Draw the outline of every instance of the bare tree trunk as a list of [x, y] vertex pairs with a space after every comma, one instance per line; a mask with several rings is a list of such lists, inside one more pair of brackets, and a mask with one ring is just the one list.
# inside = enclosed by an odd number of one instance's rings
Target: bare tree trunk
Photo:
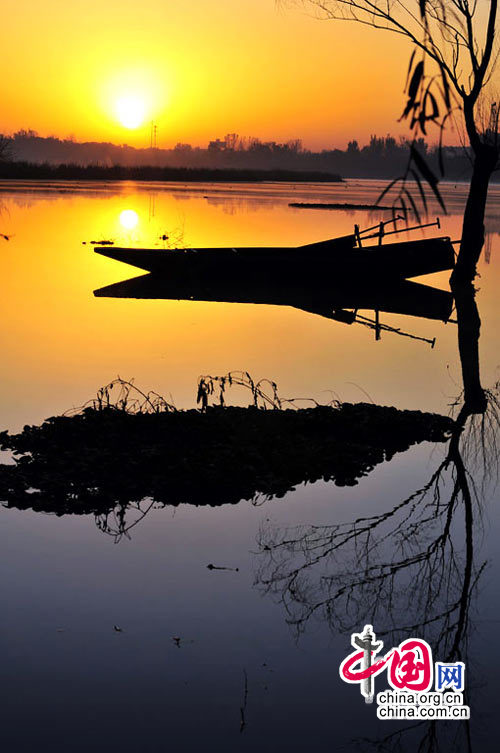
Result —
[[498, 150], [488, 145], [481, 144], [475, 154], [472, 178], [465, 210], [462, 229], [462, 238], [458, 258], [450, 280], [452, 289], [459, 284], [465, 284], [472, 281], [476, 274], [476, 268], [484, 242], [484, 220], [488, 189], [491, 176], [496, 166], [498, 158]]
[[485, 412], [487, 405], [487, 399], [481, 384], [479, 360], [479, 340], [481, 323], [475, 299], [475, 292], [471, 281], [463, 283], [452, 285], [456, 305], [458, 328], [458, 341], [464, 389], [464, 407], [468, 414], [481, 414]]
[[458, 327], [458, 341], [464, 389], [464, 408], [471, 414], [484, 413], [487, 406], [487, 399], [481, 384], [479, 361], [479, 342], [481, 322], [475, 299], [473, 283], [485, 236], [484, 221], [489, 182], [498, 160], [498, 152], [496, 148], [483, 144], [476, 146], [473, 172], [463, 222], [461, 245], [456, 264], [451, 276], [450, 283], [456, 304]]

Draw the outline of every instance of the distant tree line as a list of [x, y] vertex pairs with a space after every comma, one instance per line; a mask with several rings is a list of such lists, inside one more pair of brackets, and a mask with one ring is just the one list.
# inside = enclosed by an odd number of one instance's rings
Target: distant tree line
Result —
[[[357, 140], [351, 140], [346, 149], [326, 149], [316, 152], [305, 149], [300, 139], [283, 143], [244, 137], [234, 133], [210, 141], [206, 147], [195, 147], [187, 143], [178, 143], [170, 149], [140, 148], [103, 142], [77, 142], [73, 138], [41, 137], [35, 131], [22, 129], [9, 137], [0, 135], [0, 169], [3, 177], [9, 177], [13, 168], [7, 169], [8, 161], [39, 164], [111, 168], [117, 166], [133, 168], [139, 167], [240, 170], [284, 170], [318, 172], [341, 175], [345, 177], [391, 179], [401, 174], [407, 164], [410, 142], [404, 138], [397, 139], [390, 135], [379, 137], [373, 134], [368, 144], [361, 147]], [[447, 178], [454, 180], [467, 180], [470, 176], [470, 156], [464, 148], [449, 147], [444, 150]], [[438, 149], [431, 147], [421, 138], [416, 146], [431, 166], [437, 169]]]
[[272, 169], [185, 167], [167, 167], [147, 165], [128, 166], [120, 165], [107, 166], [98, 164], [80, 165], [73, 163], [52, 164], [47, 162], [40, 163], [21, 161], [6, 161], [0, 164], [0, 179], [33, 180], [105, 180], [110, 181], [127, 180], [193, 182], [262, 182], [266, 181], [281, 182], [341, 182], [341, 177], [336, 174], [320, 171]]

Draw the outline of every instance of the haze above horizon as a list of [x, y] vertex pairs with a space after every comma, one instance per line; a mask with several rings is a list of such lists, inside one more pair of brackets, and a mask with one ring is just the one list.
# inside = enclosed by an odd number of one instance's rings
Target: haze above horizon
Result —
[[140, 147], [149, 146], [151, 120], [158, 125], [158, 147], [169, 147], [179, 141], [202, 145], [227, 131], [283, 142], [300, 137], [307, 148], [344, 147], [352, 137], [366, 143], [371, 133], [407, 134], [406, 126], [397, 124], [403, 101], [402, 92], [410, 49], [402, 39], [357, 25], [319, 21], [302, 11], [284, 8], [271, 0], [213, 0], [193, 0], [185, 5], [165, 0], [146, 0], [139, 5], [131, 0], [109, 0], [106, 4], [93, 0], [74, 0], [70, 5], [48, 0], [41, 5], [33, 0], [20, 4], [6, 0], [3, 10], [4, 56], [15, 63], [3, 81], [0, 132], [12, 133], [22, 128], [33, 128], [43, 136], [54, 135], [62, 139], [71, 134], [79, 141], [108, 141]]

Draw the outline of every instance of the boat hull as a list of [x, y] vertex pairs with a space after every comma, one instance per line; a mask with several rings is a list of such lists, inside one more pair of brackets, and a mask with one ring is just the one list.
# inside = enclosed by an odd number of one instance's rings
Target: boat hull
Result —
[[296, 279], [304, 283], [327, 279], [331, 282], [345, 278], [386, 279], [409, 278], [451, 269], [454, 265], [454, 250], [449, 238], [437, 238], [395, 243], [364, 248], [353, 248], [354, 240], [352, 236], [305, 246], [286, 248], [260, 248], [160, 249], [139, 249], [108, 247], [95, 248], [96, 253], [150, 272], [155, 275], [193, 282], [203, 279], [213, 283], [220, 280], [230, 281], [240, 278], [250, 281], [260, 280], [264, 275], [275, 284], [281, 284], [285, 281]]

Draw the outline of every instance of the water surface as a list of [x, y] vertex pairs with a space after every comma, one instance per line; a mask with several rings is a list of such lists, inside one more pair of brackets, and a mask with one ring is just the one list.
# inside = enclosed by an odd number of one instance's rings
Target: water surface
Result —
[[[269, 574], [259, 546], [265, 536], [302, 526], [330, 525], [384, 512], [427, 482], [442, 457], [444, 448], [423, 444], [383, 464], [351, 489], [321, 482], [301, 486], [281, 499], [210, 508], [182, 506], [151, 510], [119, 542], [113, 535], [120, 525], [108, 520], [108, 534], [97, 528], [93, 516], [57, 516], [1, 509], [3, 678], [2, 737], [5, 751], [75, 751], [246, 750], [279, 751], [354, 749], [353, 737], [380, 739], [397, 727], [376, 720], [374, 709], [364, 705], [357, 690], [338, 681], [338, 664], [350, 650], [350, 632], [316, 614], [298, 640], [277, 590], [266, 594], [261, 582]], [[437, 339], [433, 349], [425, 342], [385, 332], [377, 343], [373, 331], [357, 323], [350, 326], [286, 306], [95, 298], [93, 290], [135, 276], [133, 269], [94, 254], [90, 241], [113, 239], [118, 246], [188, 246], [301, 245], [351, 232], [354, 222], [365, 228], [388, 216], [380, 213], [290, 209], [289, 201], [373, 202], [382, 186], [374, 181], [351, 181], [341, 185], [201, 185], [0, 183], [0, 230], [14, 236], [0, 247], [4, 278], [0, 348], [2, 353], [1, 429], [16, 430], [82, 404], [118, 375], [162, 394], [182, 408], [195, 406], [197, 376], [239, 369], [277, 381], [281, 396], [360, 401], [445, 413], [462, 390], [455, 325], [385, 314], [384, 323], [422, 338]], [[499, 654], [493, 639], [498, 621], [498, 494], [493, 483], [486, 487], [474, 525], [477, 541], [474, 552], [476, 573], [487, 562], [470, 602], [471, 638], [463, 650], [468, 672], [473, 750], [490, 750]], [[486, 252], [479, 269], [477, 299], [483, 323], [480, 346], [483, 383], [491, 387], [498, 379], [500, 187], [493, 187], [488, 207]], [[444, 191], [450, 214], [442, 220], [442, 234], [458, 238], [466, 185], [448, 185]], [[460, 510], [453, 527], [459, 560], [466, 549]], [[446, 272], [422, 281], [445, 288]], [[404, 626], [404, 599], [398, 603], [395, 620]], [[208, 570], [209, 562], [239, 570]], [[452, 598], [455, 586], [449, 585], [439, 599]], [[462, 736], [455, 749], [467, 750]], [[131, 509], [130, 523], [142, 516]], [[404, 750], [417, 749], [414, 737]]]

